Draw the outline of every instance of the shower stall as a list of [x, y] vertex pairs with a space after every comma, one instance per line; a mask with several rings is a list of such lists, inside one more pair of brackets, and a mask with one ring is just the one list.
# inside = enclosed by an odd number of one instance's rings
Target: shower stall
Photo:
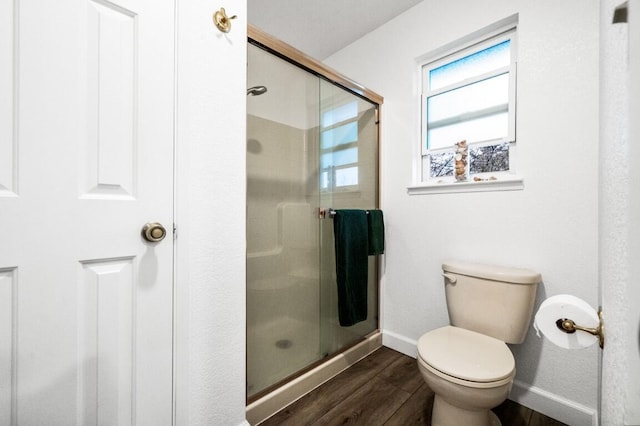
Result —
[[349, 327], [339, 325], [333, 230], [330, 209], [370, 209], [378, 207], [378, 111], [382, 98], [329, 71], [294, 49], [250, 28], [248, 52], [247, 129], [247, 400], [251, 402], [263, 397], [292, 379], [357, 344], [378, 330], [378, 259], [371, 255], [368, 260], [368, 314], [366, 320]]

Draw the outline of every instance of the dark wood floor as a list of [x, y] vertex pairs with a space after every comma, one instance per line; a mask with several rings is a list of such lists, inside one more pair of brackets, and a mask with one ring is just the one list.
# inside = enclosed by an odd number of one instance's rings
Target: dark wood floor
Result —
[[[391, 426], [430, 425], [433, 396], [428, 390], [418, 370], [416, 360], [388, 348], [383, 347], [302, 398], [263, 422], [260, 426], [303, 425], [364, 425], [369, 426], [386, 425]], [[508, 400], [494, 410], [504, 426], [555, 426], [564, 424]]]

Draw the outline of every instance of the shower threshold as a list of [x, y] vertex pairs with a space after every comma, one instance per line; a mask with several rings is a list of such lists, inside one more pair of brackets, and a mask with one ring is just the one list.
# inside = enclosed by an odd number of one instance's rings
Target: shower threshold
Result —
[[360, 342], [292, 380], [247, 405], [246, 412], [247, 421], [252, 425], [258, 424], [292, 403], [303, 396], [376, 350], [382, 346], [382, 335], [378, 330], [366, 336], [362, 342]]

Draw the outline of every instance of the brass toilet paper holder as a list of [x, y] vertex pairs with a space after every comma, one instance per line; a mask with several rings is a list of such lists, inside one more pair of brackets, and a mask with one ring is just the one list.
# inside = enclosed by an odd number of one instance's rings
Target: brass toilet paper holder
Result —
[[558, 319], [556, 322], [557, 327], [562, 331], [568, 334], [572, 334], [578, 331], [583, 331], [598, 337], [599, 341], [599, 345], [602, 350], [604, 347], [604, 339], [605, 341], [603, 314], [602, 309], [599, 309], [598, 314], [599, 322], [598, 326], [594, 328], [588, 327], [584, 327], [576, 324], [573, 320], [565, 318]]

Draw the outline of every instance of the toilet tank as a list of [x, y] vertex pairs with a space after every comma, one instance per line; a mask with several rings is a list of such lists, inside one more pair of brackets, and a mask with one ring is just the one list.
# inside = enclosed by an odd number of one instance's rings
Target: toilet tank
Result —
[[488, 335], [507, 343], [518, 344], [524, 341], [532, 316], [537, 287], [542, 275], [534, 271], [527, 269], [493, 266], [459, 261], [449, 261], [442, 264], [448, 312], [451, 325]]

